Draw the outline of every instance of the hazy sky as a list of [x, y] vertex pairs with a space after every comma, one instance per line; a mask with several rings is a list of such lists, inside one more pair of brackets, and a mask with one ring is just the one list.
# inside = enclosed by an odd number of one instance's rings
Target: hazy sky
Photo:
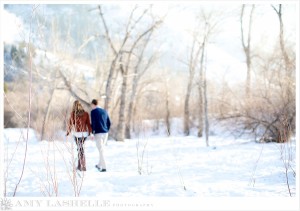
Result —
[[[241, 5], [239, 2], [235, 3], [228, 3], [222, 4], [218, 3], [206, 3], [199, 1], [185, 2], [185, 1], [173, 3], [166, 1], [158, 2], [153, 2], [153, 13], [159, 16], [163, 16], [167, 14], [166, 18], [164, 20], [164, 24], [173, 34], [173, 38], [175, 35], [183, 39], [189, 40], [192, 32], [197, 24], [197, 19], [202, 9], [209, 12], [213, 10], [216, 16], [224, 17], [221, 24], [219, 33], [221, 34], [216, 41], [224, 44], [228, 43], [228, 39], [236, 40], [240, 35], [239, 17]], [[269, 4], [257, 4], [254, 15], [253, 34], [254, 42], [272, 42], [278, 32], [279, 26], [277, 17], [274, 11]], [[4, 41], [11, 41], [21, 31], [17, 31], [22, 25], [21, 21], [17, 19], [11, 14], [7, 13], [4, 9], [2, 13], [3, 27], [6, 30], [1, 34]], [[291, 39], [296, 39], [295, 35], [297, 17], [295, 4], [283, 5], [283, 17], [288, 35]], [[118, 6], [120, 8], [113, 15], [127, 18], [135, 3], [127, 4], [129, 3], [118, 2], [118, 4], [110, 4], [106, 2], [105, 6], [110, 5]], [[141, 7], [147, 7], [148, 5], [144, 3], [139, 5]], [[118, 19], [118, 17], [113, 18]]]
[[[209, 51], [210, 61], [219, 64], [214, 64], [215, 71], [225, 70], [230, 72], [228, 67], [232, 65], [232, 69], [244, 69], [245, 57], [242, 48], [240, 37], [240, 24], [239, 19], [241, 8], [241, 2], [235, 2], [220, 4], [220, 2], [206, 3], [200, 1], [184, 2], [186, 1], [172, 3], [164, 1], [153, 2], [152, 12], [157, 16], [162, 17], [166, 15], [163, 26], [158, 30], [157, 39], [159, 39], [161, 44], [159, 48], [162, 54], [162, 58], [169, 64], [173, 64], [169, 68], [185, 68], [183, 64], [175, 60], [187, 60], [192, 41], [192, 34], [199, 24], [199, 16], [203, 10], [207, 15], [213, 10], [213, 18], [219, 22], [218, 30], [210, 40], [212, 46]], [[278, 38], [279, 28], [279, 23], [277, 15], [268, 2], [261, 4], [257, 4], [255, 8], [252, 33], [253, 48], [258, 48], [262, 51], [268, 51], [274, 49], [274, 44]], [[3, 29], [1, 35], [4, 42], [13, 42], [15, 39], [22, 40], [22, 34], [23, 26], [22, 21], [13, 14], [3, 10], [1, 20], [5, 20], [2, 25]], [[121, 2], [112, 4], [107, 1], [104, 6], [105, 15], [107, 19], [118, 24], [125, 24], [130, 13], [135, 3]], [[283, 4], [283, 18], [285, 29], [285, 38], [291, 40], [296, 43], [296, 26], [299, 16], [296, 9], [296, 4]], [[149, 5], [145, 3], [139, 3], [140, 12]], [[246, 15], [250, 8], [250, 6], [246, 9]], [[72, 14], [72, 10], [65, 14]], [[243, 73], [238, 76], [244, 78]], [[216, 74], [210, 70], [211, 75]], [[65, 10], [67, 5], [62, 5]], [[234, 76], [236, 73], [230, 73]], [[276, 1], [274, 6], [277, 6]]]

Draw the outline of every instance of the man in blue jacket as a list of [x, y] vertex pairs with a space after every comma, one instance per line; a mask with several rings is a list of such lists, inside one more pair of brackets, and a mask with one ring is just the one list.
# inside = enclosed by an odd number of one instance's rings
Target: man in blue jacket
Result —
[[91, 113], [91, 117], [92, 133], [94, 134], [95, 138], [96, 145], [98, 149], [99, 153], [99, 162], [95, 167], [101, 172], [106, 172], [106, 164], [104, 158], [104, 146], [107, 141], [109, 129], [111, 124], [109, 116], [106, 110], [99, 107], [98, 106], [98, 101], [94, 98], [91, 103], [92, 109]]

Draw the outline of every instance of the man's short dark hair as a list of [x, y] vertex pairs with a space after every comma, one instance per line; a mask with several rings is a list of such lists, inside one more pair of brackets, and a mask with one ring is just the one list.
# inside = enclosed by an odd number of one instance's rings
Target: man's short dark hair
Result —
[[91, 103], [94, 105], [98, 105], [98, 100], [94, 99], [93, 99]]

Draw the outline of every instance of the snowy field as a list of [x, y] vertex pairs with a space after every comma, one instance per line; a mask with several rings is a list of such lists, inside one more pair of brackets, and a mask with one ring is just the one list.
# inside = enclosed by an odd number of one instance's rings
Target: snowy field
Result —
[[[34, 136], [34, 132], [30, 130], [26, 164], [23, 178], [19, 186], [16, 196], [23, 197], [55, 196], [64, 197], [80, 196], [85, 197], [201, 197], [290, 197], [285, 171], [284, 161], [292, 166], [288, 171], [288, 181], [292, 196], [296, 195], [296, 180], [291, 168], [296, 171], [296, 146], [295, 141], [289, 144], [261, 143], [242, 139], [238, 140], [216, 136], [210, 136], [210, 147], [206, 147], [204, 140], [193, 136], [185, 137], [146, 137], [120, 142], [109, 140], [105, 149], [105, 154], [107, 166], [107, 172], [101, 173], [94, 167], [98, 160], [98, 153], [93, 140], [87, 140], [85, 146], [87, 169], [81, 179], [73, 170], [73, 161], [77, 158], [76, 146], [70, 137], [65, 140], [50, 142], [38, 142]], [[4, 147], [5, 163], [4, 170], [7, 174], [6, 196], [12, 196], [20, 175], [24, 156], [25, 143], [20, 135], [20, 129], [4, 129]], [[23, 131], [25, 138], [27, 132]]]

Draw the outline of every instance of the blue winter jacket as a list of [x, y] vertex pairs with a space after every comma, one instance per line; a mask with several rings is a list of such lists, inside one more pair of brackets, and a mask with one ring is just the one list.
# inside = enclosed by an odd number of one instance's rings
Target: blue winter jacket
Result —
[[101, 133], [108, 133], [111, 124], [110, 119], [108, 115], [107, 111], [101, 108], [97, 107], [91, 111], [91, 120], [92, 130], [94, 134]]

